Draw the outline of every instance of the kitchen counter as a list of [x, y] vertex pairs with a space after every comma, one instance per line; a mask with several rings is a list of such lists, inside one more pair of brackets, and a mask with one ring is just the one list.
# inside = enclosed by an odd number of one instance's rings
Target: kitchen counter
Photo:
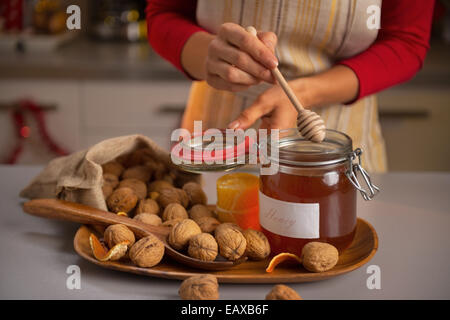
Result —
[[[382, 192], [372, 202], [364, 202], [360, 196], [358, 202], [358, 215], [372, 224], [377, 231], [379, 239], [379, 249], [373, 259], [357, 270], [331, 279], [309, 283], [289, 284], [305, 299], [450, 299], [450, 274], [447, 269], [450, 264], [450, 252], [447, 247], [450, 242], [450, 199], [448, 195], [450, 188], [450, 173], [391, 173], [372, 177], [374, 182], [381, 186]], [[73, 248], [73, 238], [78, 226], [72, 223], [42, 219], [24, 214], [20, 206], [19, 192], [39, 171], [42, 167], [20, 166], [0, 166], [1, 185], [0, 206], [0, 299], [178, 299], [177, 291], [181, 281], [153, 278], [105, 269], [84, 260], [76, 254]], [[271, 284], [220, 284], [220, 299], [263, 299], [272, 286]], [[81, 271], [81, 289], [67, 290], [66, 283], [69, 274], [65, 272], [70, 265], [78, 265]], [[369, 276], [367, 270], [370, 265], [379, 266], [381, 273], [381, 288], [369, 290], [366, 283]], [[214, 184], [219, 174], [205, 174], [207, 193], [211, 204], [216, 200]]]

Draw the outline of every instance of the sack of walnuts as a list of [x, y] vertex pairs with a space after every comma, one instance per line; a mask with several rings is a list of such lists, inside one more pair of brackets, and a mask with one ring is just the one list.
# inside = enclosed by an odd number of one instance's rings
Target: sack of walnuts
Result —
[[176, 187], [181, 187], [187, 182], [193, 181], [201, 184], [201, 175], [184, 172], [178, 169], [172, 164], [169, 152], [160, 147], [148, 137], [141, 135], [129, 135], [105, 140], [85, 150], [52, 160], [31, 182], [20, 194], [21, 197], [30, 199], [43, 198], [56, 198], [68, 201], [80, 203], [103, 210], [108, 210], [106, 200], [113, 190], [120, 187], [132, 189], [136, 194], [138, 198], [148, 197], [148, 186], [156, 181], [164, 181]]

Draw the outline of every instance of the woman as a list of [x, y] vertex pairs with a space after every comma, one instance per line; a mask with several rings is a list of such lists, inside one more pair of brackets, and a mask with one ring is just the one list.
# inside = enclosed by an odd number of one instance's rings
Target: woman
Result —
[[[312, 109], [322, 116], [328, 129], [343, 131], [353, 138], [354, 144], [364, 150], [365, 167], [372, 172], [386, 172], [386, 154], [377, 114], [377, 103], [375, 93], [411, 78], [421, 67], [427, 51], [433, 11], [434, 1], [408, 0], [274, 0], [224, 0], [218, 1], [196, 0], [148, 0], [147, 13], [149, 42], [156, 51], [193, 80], [201, 80], [193, 83], [182, 126], [192, 131], [194, 120], [203, 120], [203, 128], [248, 128], [256, 123], [265, 128], [286, 128], [295, 126], [296, 111], [278, 86], [274, 86], [270, 70], [278, 65], [280, 71], [284, 74], [303, 106]], [[258, 31], [258, 39], [247, 33], [244, 28], [252, 24]], [[381, 6], [381, 28], [377, 30], [377, 11]]]

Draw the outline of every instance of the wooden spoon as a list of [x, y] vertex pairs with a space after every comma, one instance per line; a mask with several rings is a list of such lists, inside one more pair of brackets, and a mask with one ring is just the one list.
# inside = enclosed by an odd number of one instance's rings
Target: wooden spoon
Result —
[[98, 224], [103, 225], [122, 224], [128, 227], [139, 238], [151, 235], [158, 237], [165, 244], [165, 252], [173, 259], [181, 263], [194, 268], [209, 270], [223, 270], [228, 269], [245, 261], [246, 257], [241, 258], [235, 261], [215, 261], [207, 262], [192, 258], [172, 249], [166, 240], [171, 228], [153, 226], [145, 224], [127, 217], [104, 211], [84, 205], [67, 201], [54, 199], [35, 199], [24, 203], [23, 210], [29, 214], [46, 218], [70, 221], [85, 224]]
[[[272, 74], [291, 102], [296, 109], [298, 113], [297, 121], [297, 125], [298, 129], [303, 136], [307, 139], [314, 142], [321, 142], [324, 140], [326, 133], [326, 128], [324, 122], [319, 115], [312, 111], [304, 108], [287, 82], [281, 73], [278, 68], [270, 70]], [[257, 32], [255, 28], [249, 25], [245, 30], [257, 38]]]

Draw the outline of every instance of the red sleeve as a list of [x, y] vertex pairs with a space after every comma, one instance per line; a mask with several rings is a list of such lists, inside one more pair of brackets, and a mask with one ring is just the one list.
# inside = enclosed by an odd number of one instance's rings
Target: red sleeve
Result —
[[365, 51], [351, 58], [338, 62], [349, 67], [356, 73], [359, 80], [359, 94], [357, 99], [377, 92], [410, 79], [420, 70], [429, 47], [429, 42], [434, 1], [412, 0], [386, 0], [382, 2], [381, 15], [381, 26], [376, 41]]
[[153, 49], [161, 56], [173, 64], [178, 69], [184, 73], [189, 77], [181, 65], [181, 53], [184, 45], [190, 36], [197, 31], [206, 31], [197, 25], [195, 19], [197, 0], [147, 0], [146, 14], [148, 34], [148, 40]]

